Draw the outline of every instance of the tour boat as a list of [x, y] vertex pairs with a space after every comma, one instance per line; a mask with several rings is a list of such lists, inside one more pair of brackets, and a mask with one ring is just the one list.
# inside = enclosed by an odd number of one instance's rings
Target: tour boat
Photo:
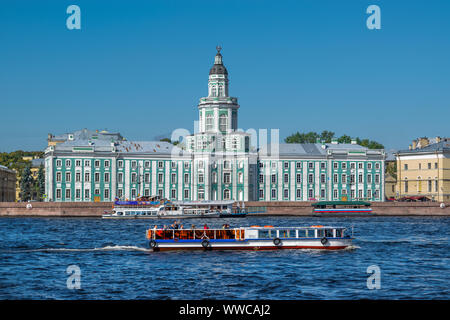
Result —
[[371, 205], [369, 202], [361, 201], [320, 201], [312, 204], [313, 210], [313, 215], [320, 216], [362, 216], [373, 215]]
[[314, 225], [307, 227], [291, 227], [255, 226], [224, 229], [158, 229], [156, 228], [147, 230], [146, 236], [149, 242], [149, 246], [155, 251], [176, 250], [193, 250], [197, 249], [208, 250], [252, 250], [297, 249], [315, 249], [332, 250], [345, 249], [351, 245], [353, 238], [344, 227], [331, 227], [319, 225]]
[[115, 201], [112, 212], [103, 214], [102, 218], [116, 219], [131, 218], [165, 218], [170, 219], [177, 218], [216, 218], [233, 214], [232, 206], [235, 201], [197, 201], [183, 202], [173, 201], [157, 197], [155, 197], [147, 201], [141, 199], [137, 201]]

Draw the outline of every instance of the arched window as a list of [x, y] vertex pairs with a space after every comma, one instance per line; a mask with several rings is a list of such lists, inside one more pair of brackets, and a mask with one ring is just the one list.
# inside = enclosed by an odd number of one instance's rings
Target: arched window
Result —
[[230, 200], [231, 196], [230, 194], [230, 190], [229, 189], [225, 189], [224, 192], [224, 200]]
[[227, 115], [223, 114], [219, 116], [219, 130], [223, 132], [226, 132], [228, 128], [228, 119]]
[[238, 180], [241, 185], [243, 182], [243, 174], [244, 173], [240, 172], [238, 174]]
[[216, 86], [211, 86], [210, 91], [210, 96], [215, 97], [216, 95]]
[[212, 114], [207, 114], [206, 117], [206, 131], [212, 131], [214, 129], [213, 116]]

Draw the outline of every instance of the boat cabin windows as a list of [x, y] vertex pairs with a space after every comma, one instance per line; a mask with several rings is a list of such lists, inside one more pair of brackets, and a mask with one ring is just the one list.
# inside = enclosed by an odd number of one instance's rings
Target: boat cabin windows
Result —
[[323, 229], [317, 229], [316, 232], [316, 237], [320, 238], [324, 237], [325, 233], [325, 230]]
[[333, 234], [333, 229], [325, 229], [325, 237], [331, 237], [335, 236]]
[[265, 229], [263, 230], [259, 230], [258, 233], [258, 238], [267, 239], [275, 238], [276, 236], [276, 230], [269, 229]]
[[344, 230], [340, 229], [335, 229], [335, 237], [343, 237], [343, 233], [342, 231]]
[[281, 238], [296, 238], [296, 230], [294, 229], [287, 229], [285, 230], [278, 230], [278, 237]]

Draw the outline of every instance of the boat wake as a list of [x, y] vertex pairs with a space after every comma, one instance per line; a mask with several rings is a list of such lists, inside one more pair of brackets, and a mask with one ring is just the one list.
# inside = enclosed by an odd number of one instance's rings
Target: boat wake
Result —
[[148, 252], [152, 252], [152, 249], [135, 246], [115, 245], [109, 245], [104, 247], [96, 248], [41, 248], [35, 249], [13, 250], [1, 250], [0, 252], [9, 253], [14, 253], [35, 252], [83, 252], [106, 251], [133, 251]]
[[359, 249], [362, 247], [355, 245], [351, 245], [349, 246], [342, 250], [354, 250]]

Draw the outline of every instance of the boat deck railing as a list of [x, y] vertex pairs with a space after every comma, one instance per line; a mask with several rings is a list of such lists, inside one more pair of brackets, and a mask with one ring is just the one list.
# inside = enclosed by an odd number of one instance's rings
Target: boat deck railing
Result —
[[244, 240], [244, 229], [178, 229], [149, 229], [147, 232], [147, 239], [160, 240], [196, 240], [209, 239], [232, 240]]

